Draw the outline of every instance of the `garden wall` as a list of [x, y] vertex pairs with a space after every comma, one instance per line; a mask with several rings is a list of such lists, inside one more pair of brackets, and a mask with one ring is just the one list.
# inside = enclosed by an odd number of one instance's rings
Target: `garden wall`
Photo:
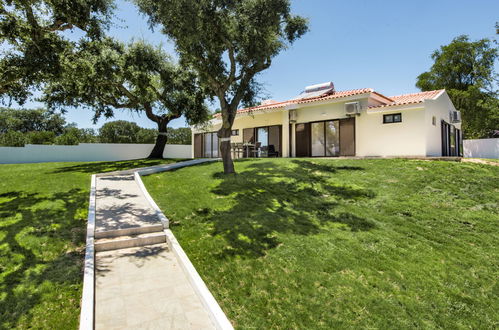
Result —
[[[0, 147], [0, 164], [5, 163], [25, 163], [48, 162], [65, 162], [88, 161], [112, 161], [138, 159], [147, 157], [153, 148], [153, 144], [111, 144], [89, 143], [84, 143], [74, 146], [50, 145], [27, 145], [24, 147]], [[166, 158], [192, 158], [192, 154], [191, 145], [166, 145], [163, 156]]]
[[464, 157], [475, 158], [488, 158], [499, 159], [499, 138], [493, 138], [489, 139], [483, 139], [463, 140]]

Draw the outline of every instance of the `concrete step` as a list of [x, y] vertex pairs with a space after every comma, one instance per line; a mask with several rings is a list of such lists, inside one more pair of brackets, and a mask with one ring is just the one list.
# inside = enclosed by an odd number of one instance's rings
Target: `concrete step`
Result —
[[95, 241], [95, 251], [99, 252], [102, 251], [116, 250], [121, 249], [135, 247], [164, 243], [166, 242], [166, 235], [162, 232], [156, 232], [125, 236], [109, 238], [102, 238]]
[[153, 225], [128, 228], [115, 230], [105, 231], [95, 231], [95, 239], [106, 238], [118, 237], [123, 236], [128, 236], [148, 233], [157, 232], [162, 232], [164, 228], [162, 224]]

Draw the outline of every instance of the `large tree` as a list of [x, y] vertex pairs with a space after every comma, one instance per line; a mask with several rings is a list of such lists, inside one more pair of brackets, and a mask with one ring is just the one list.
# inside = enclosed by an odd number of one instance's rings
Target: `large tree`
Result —
[[183, 116], [189, 124], [196, 124], [205, 121], [208, 117], [209, 112], [204, 102], [205, 94], [198, 84], [196, 75], [186, 66], [176, 65], [160, 48], [156, 48], [143, 42], [136, 42], [126, 45], [108, 38], [97, 41], [90, 41], [81, 43], [73, 55], [65, 59], [62, 78], [49, 84], [45, 91], [45, 100], [50, 108], [71, 106], [75, 107], [82, 106], [94, 110], [94, 121], [103, 116], [112, 117], [116, 109], [123, 109], [145, 114], [148, 118], [156, 123], [159, 131], [150, 158], [162, 158], [167, 138], [167, 126], [173, 120]]
[[203, 86], [211, 96], [218, 98], [222, 115], [222, 125], [218, 134], [225, 173], [234, 173], [234, 166], [231, 158], [230, 141], [232, 126], [240, 103], [250, 101], [254, 98], [257, 85], [255, 77], [258, 73], [270, 67], [273, 58], [305, 33], [308, 29], [306, 19], [290, 14], [290, 0], [179, 0], [175, 1], [135, 0], [142, 12], [148, 15], [151, 26], [159, 25], [163, 33], [173, 41], [182, 63], [194, 67]]
[[450, 44], [442, 46], [432, 54], [433, 64], [429, 71], [418, 76], [416, 86], [424, 91], [438, 89], [446, 89], [456, 108], [462, 112], [463, 132], [467, 138], [482, 138], [491, 136], [494, 130], [499, 129], [499, 94], [497, 74], [494, 70], [494, 65], [499, 56], [499, 51], [490, 40], [486, 39], [471, 42], [467, 36], [458, 36]]
[[2, 47], [0, 54], [0, 101], [6, 98], [13, 99], [19, 103], [24, 103], [34, 90], [41, 86], [45, 81], [58, 78], [62, 71], [61, 60], [66, 54], [70, 53], [75, 43], [65, 31], [77, 31], [86, 38], [99, 38], [110, 17], [112, 7], [112, 0], [52, 0], [48, 1], [40, 0], [5, 0], [0, 2], [0, 43]]

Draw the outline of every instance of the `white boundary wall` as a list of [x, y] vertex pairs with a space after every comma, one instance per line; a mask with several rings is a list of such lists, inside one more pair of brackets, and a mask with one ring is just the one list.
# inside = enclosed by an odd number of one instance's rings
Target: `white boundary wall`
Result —
[[499, 138], [492, 138], [488, 139], [483, 139], [463, 140], [464, 157], [473, 158], [480, 158], [499, 159]]
[[[84, 143], [74, 146], [52, 145], [31, 145], [29, 144], [24, 147], [0, 147], [0, 164], [13, 163], [59, 162], [94, 161], [112, 161], [138, 159], [147, 157], [150, 153], [154, 145], [152, 144], [111, 144], [89, 143]], [[163, 156], [166, 158], [192, 158], [192, 150], [191, 145], [166, 145]]]

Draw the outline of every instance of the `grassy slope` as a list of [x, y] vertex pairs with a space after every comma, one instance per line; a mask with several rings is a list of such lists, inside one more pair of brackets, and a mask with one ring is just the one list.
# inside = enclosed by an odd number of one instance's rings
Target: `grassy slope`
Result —
[[499, 302], [499, 258], [498, 243], [499, 167], [476, 164], [403, 160], [262, 160], [236, 162], [237, 175], [225, 178], [220, 174], [221, 164], [206, 164], [143, 178], [149, 191], [173, 223], [172, 229], [203, 278], [233, 323], [240, 328], [353, 328], [364, 327], [387, 328], [497, 328], [499, 324], [497, 309]]
[[0, 165], [0, 328], [10, 329], [15, 328], [74, 329], [78, 326], [79, 309], [82, 279], [82, 268], [90, 178], [90, 174], [160, 164], [169, 161], [151, 160], [138, 160], [137, 161], [82, 163], [55, 163]]

